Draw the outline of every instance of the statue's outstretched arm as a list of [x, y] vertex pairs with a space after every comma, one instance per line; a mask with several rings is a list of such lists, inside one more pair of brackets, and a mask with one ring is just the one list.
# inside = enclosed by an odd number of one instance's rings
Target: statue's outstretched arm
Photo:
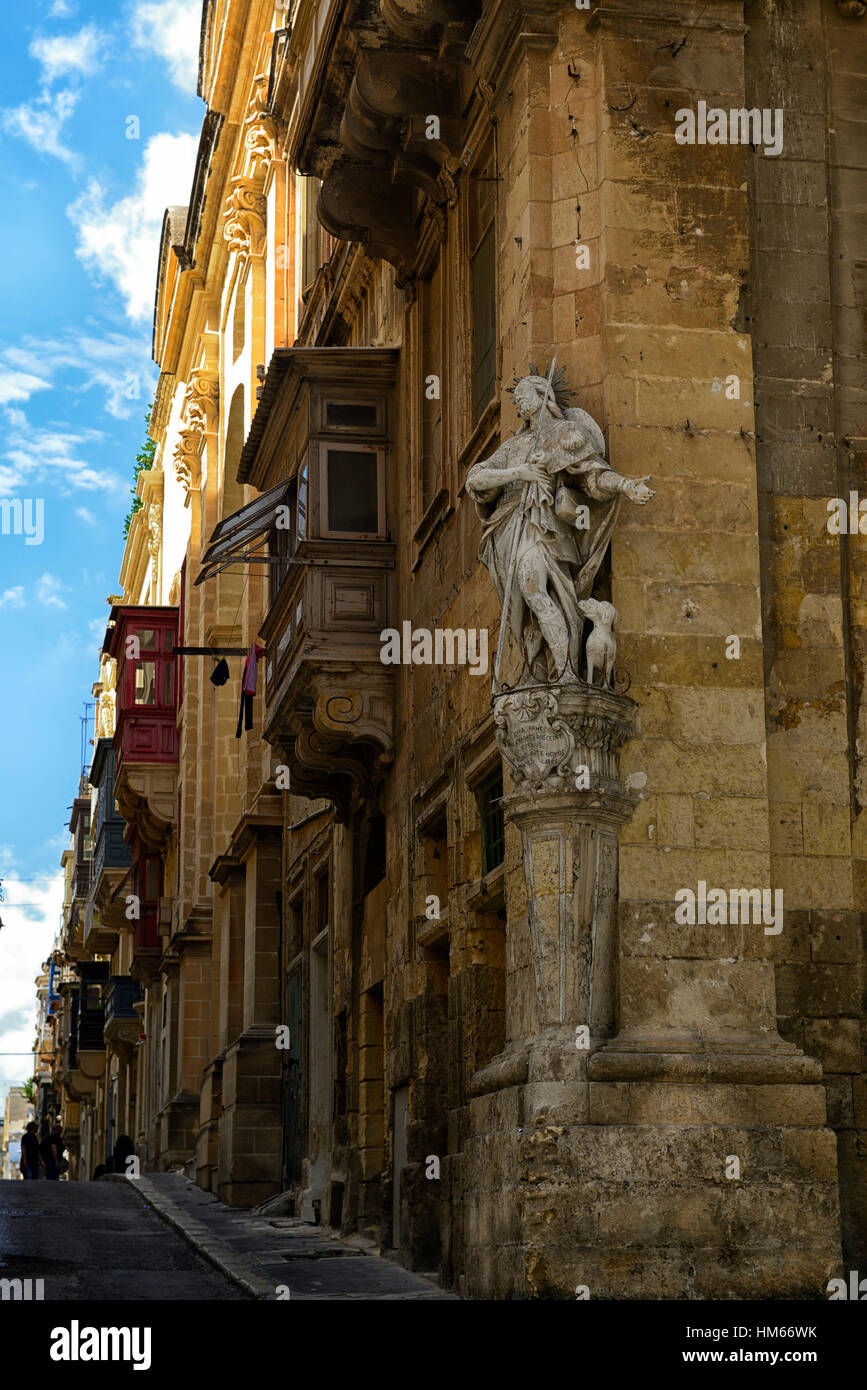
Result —
[[602, 501], [612, 498], [620, 493], [638, 505], [645, 505], [656, 494], [647, 485], [647, 478], [639, 479], [628, 478], [611, 469], [592, 469], [580, 477], [582, 486], [589, 496], [598, 501]]

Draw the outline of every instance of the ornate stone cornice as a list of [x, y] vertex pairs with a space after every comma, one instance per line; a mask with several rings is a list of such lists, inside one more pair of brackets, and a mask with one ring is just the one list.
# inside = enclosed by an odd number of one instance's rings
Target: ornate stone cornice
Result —
[[223, 235], [231, 250], [243, 256], [260, 256], [264, 252], [266, 237], [266, 200], [261, 190], [262, 183], [261, 178], [253, 179], [238, 175], [231, 179], [232, 189], [226, 200], [224, 211], [225, 222]]

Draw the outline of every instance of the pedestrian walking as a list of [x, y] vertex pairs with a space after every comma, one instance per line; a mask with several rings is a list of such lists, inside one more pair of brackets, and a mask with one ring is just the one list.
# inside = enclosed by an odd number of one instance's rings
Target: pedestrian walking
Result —
[[120, 1135], [114, 1147], [113, 1154], [113, 1169], [115, 1173], [127, 1174], [127, 1161], [130, 1157], [135, 1156], [135, 1144], [129, 1135]]
[[42, 1163], [37, 1123], [32, 1120], [27, 1126], [21, 1141], [21, 1152], [20, 1169], [25, 1180], [32, 1180], [39, 1179], [40, 1175], [39, 1169]]
[[59, 1180], [61, 1171], [65, 1172], [68, 1166], [63, 1158], [65, 1147], [61, 1125], [55, 1125], [50, 1134], [42, 1142], [40, 1146], [40, 1154], [45, 1167], [45, 1175], [48, 1180]]

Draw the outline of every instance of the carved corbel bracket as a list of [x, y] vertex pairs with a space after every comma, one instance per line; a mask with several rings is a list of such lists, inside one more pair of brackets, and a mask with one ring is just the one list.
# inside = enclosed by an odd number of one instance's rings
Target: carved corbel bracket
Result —
[[152, 502], [148, 510], [147, 521], [148, 538], [147, 542], [148, 550], [152, 560], [156, 562], [159, 556], [162, 536], [162, 504], [158, 502]]
[[224, 211], [225, 222], [223, 235], [231, 250], [243, 256], [259, 256], [264, 253], [266, 238], [266, 200], [261, 190], [262, 178], [252, 179], [237, 174], [231, 179], [232, 189], [226, 200]]
[[189, 505], [191, 493], [201, 486], [201, 462], [205, 436], [199, 428], [181, 430], [174, 452], [174, 467], [176, 476], [186, 492], [185, 505]]
[[380, 0], [380, 10], [390, 29], [403, 40], [414, 43], [424, 43], [461, 40], [465, 43], [478, 17], [481, 6], [477, 0]]
[[323, 182], [319, 200], [319, 218], [325, 228], [339, 239], [359, 241], [372, 258], [381, 257], [402, 270], [409, 269], [415, 253], [412, 195], [407, 185], [394, 185], [389, 171], [345, 158], [337, 161]]
[[185, 392], [182, 411], [183, 417], [188, 423], [191, 429], [206, 433], [216, 431], [217, 425], [219, 391], [217, 373], [204, 368], [192, 370]]
[[330, 672], [313, 676], [306, 698], [297, 705], [290, 734], [281, 736], [281, 744], [286, 748], [291, 790], [296, 794], [329, 798], [334, 802], [338, 819], [344, 822], [372, 791], [393, 759], [392, 679], [385, 673], [348, 673], [345, 678]]
[[[319, 204], [320, 220], [329, 232], [342, 239], [360, 241], [371, 256], [386, 259], [402, 273], [410, 272], [418, 247], [415, 189], [423, 193], [433, 207], [453, 206], [457, 198], [456, 173], [464, 143], [463, 114], [475, 79], [462, 53], [471, 25], [461, 43], [445, 52], [438, 38], [459, 12], [449, 3], [400, 2], [382, 13], [400, 41], [361, 48], [345, 98], [334, 145], [341, 153], [328, 165], [322, 160], [323, 185]], [[462, 18], [466, 19], [467, 6], [461, 4]], [[410, 33], [415, 45], [405, 46]]]
[[269, 110], [267, 101], [268, 87], [268, 75], [259, 75], [254, 81], [254, 86], [245, 119], [244, 147], [247, 152], [248, 170], [254, 176], [266, 176], [272, 162], [276, 155], [278, 143], [283, 133], [283, 124]]
[[162, 850], [167, 846], [175, 826], [177, 814], [177, 785], [175, 772], [163, 764], [125, 762], [118, 771], [115, 781], [115, 797], [118, 809], [125, 820], [135, 825], [146, 845], [155, 850]]

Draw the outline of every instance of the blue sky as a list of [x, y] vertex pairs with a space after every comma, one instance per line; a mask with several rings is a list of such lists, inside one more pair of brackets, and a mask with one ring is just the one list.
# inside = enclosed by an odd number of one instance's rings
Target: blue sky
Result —
[[[33, 542], [41, 503], [45, 530], [38, 545], [15, 533], [14, 513], [0, 515], [0, 703], [2, 710], [2, 795], [0, 799], [0, 868], [6, 900], [0, 907], [0, 1054], [25, 1050], [33, 1041], [35, 975], [57, 932], [61, 897], [58, 859], [69, 838], [65, 825], [82, 766], [80, 719], [98, 673], [98, 651], [108, 614], [105, 596], [116, 591], [133, 468], [158, 372], [150, 360], [151, 324], [159, 230], [166, 205], [187, 202], [204, 105], [195, 94], [201, 0], [30, 0], [4, 6], [0, 23], [0, 167], [6, 195], [0, 233], [0, 499], [20, 499]], [[0, 1096], [33, 1072], [27, 1057], [0, 1055]]]

